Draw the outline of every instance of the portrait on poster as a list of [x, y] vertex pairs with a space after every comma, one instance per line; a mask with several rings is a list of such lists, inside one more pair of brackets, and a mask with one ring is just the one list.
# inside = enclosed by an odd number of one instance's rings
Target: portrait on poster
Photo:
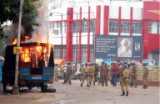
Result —
[[117, 56], [120, 57], [128, 57], [128, 58], [132, 57], [132, 45], [133, 47], [132, 42], [133, 44], [132, 40], [133, 42], [132, 38], [128, 38], [122, 37], [123, 38], [118, 38], [118, 47]]

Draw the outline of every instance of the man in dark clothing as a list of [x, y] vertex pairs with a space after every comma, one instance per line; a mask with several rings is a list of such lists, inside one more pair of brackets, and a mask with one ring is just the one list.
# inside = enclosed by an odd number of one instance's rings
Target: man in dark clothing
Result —
[[67, 63], [66, 78], [64, 83], [69, 83], [71, 86], [71, 82], [72, 72], [72, 67], [70, 62]]
[[111, 70], [111, 75], [112, 77], [111, 82], [113, 86], [116, 86], [117, 84], [118, 79], [119, 67], [117, 63], [112, 63]]
[[100, 75], [101, 85], [103, 86], [105, 86], [103, 85], [108, 86], [108, 69], [104, 63], [103, 63], [100, 70]]

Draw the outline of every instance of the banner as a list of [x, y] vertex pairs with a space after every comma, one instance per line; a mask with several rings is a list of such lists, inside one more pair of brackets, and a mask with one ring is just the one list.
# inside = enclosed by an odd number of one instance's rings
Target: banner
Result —
[[133, 37], [127, 36], [105, 36], [101, 35], [96, 38], [96, 58], [100, 58], [104, 60], [110, 59], [115, 60], [121, 60], [130, 59], [139, 60], [141, 59], [143, 55], [142, 42], [142, 37], [140, 36], [131, 36]]
[[115, 36], [98, 36], [96, 39], [96, 58], [100, 58], [105, 59], [113, 57], [111, 58], [113, 58], [117, 56], [116, 53], [117, 49], [117, 45], [115, 44], [117, 44], [117, 40]]

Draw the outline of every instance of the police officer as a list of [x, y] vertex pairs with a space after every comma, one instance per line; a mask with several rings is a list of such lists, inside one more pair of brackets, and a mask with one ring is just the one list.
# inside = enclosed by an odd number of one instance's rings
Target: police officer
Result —
[[98, 74], [98, 70], [99, 68], [97, 64], [95, 64], [95, 69], [94, 76], [94, 80], [93, 84], [95, 85], [96, 82], [98, 82], [98, 78], [97, 80]]
[[120, 75], [120, 81], [121, 89], [122, 93], [121, 96], [125, 96], [124, 95], [128, 96], [129, 92], [128, 88], [129, 82], [129, 73], [128, 66], [126, 63], [121, 70]]
[[86, 78], [86, 65], [85, 64], [80, 68], [81, 76], [80, 74], [80, 79], [81, 83], [80, 86], [83, 87], [84, 82]]
[[130, 80], [130, 85], [136, 87], [137, 87], [137, 71], [135, 63], [132, 63], [130, 67], [131, 67]]
[[93, 72], [94, 70], [91, 64], [89, 63], [87, 63], [86, 73], [87, 71], [86, 75], [87, 74], [86, 78], [87, 80], [87, 87], [90, 87], [92, 83], [93, 77]]
[[103, 86], [105, 86], [103, 85], [108, 86], [108, 71], [107, 67], [104, 63], [103, 61], [100, 71], [100, 75], [101, 85]]
[[143, 87], [145, 90], [148, 86], [148, 79], [149, 71], [147, 67], [147, 63], [144, 63], [143, 66], [144, 73], [143, 74]]

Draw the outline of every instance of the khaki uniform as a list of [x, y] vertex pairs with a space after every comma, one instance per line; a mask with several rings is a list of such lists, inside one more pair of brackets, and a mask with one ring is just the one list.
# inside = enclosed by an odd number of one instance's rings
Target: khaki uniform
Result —
[[145, 90], [148, 86], [148, 78], [149, 72], [148, 68], [144, 67], [143, 82], [143, 87]]
[[94, 74], [95, 68], [91, 67], [87, 67], [81, 70], [84, 72], [82, 72], [81, 81], [81, 87], [82, 87], [85, 80], [86, 80], [88, 88], [89, 87], [90, 87], [93, 80], [94, 82]]
[[127, 97], [128, 96], [128, 92], [129, 78], [129, 71], [126, 67], [123, 71], [123, 68], [120, 75], [120, 82], [122, 93], [122, 95], [125, 95], [125, 93]]
[[136, 66], [132, 66], [131, 72], [130, 75], [130, 85], [136, 87], [137, 87], [137, 73]]
[[106, 66], [104, 65], [102, 65], [100, 71], [100, 77], [101, 85], [103, 86], [105, 86], [103, 85], [108, 86], [108, 70]]

